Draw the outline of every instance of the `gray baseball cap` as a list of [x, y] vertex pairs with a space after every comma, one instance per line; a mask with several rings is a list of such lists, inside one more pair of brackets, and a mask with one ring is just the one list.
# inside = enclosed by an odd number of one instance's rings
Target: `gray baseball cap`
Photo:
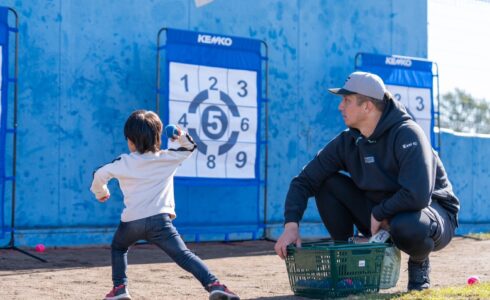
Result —
[[332, 88], [328, 90], [332, 93], [339, 95], [360, 94], [379, 100], [383, 100], [385, 92], [387, 91], [383, 81], [378, 75], [372, 73], [364, 72], [357, 71], [350, 74], [342, 88]]

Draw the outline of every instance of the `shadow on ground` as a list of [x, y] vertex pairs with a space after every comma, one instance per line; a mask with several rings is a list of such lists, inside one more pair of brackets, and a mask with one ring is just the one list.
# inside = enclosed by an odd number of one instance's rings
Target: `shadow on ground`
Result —
[[[0, 277], [10, 275], [13, 270], [17, 274], [23, 270], [31, 272], [40, 271], [47, 269], [67, 269], [110, 266], [110, 246], [103, 247], [69, 248], [48, 248], [42, 253], [33, 252], [33, 249], [22, 248], [33, 254], [46, 260], [46, 263], [41, 262], [18, 251], [12, 250], [0, 250]], [[217, 242], [187, 243], [188, 248], [202, 259], [209, 259], [233, 257], [243, 257], [269, 255], [276, 255], [273, 249], [274, 242], [263, 240], [258, 241], [228, 242]], [[130, 249], [128, 256], [128, 262], [133, 265], [140, 264], [167, 263], [172, 261], [165, 253], [155, 246], [150, 244], [137, 244]]]

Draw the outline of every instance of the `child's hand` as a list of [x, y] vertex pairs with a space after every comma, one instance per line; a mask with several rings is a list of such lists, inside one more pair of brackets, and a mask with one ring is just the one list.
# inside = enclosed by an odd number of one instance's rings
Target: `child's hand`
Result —
[[98, 201], [102, 203], [107, 201], [110, 197], [110, 194], [107, 194], [107, 195], [101, 198], [97, 199]]
[[165, 133], [167, 137], [173, 141], [177, 140], [180, 135], [181, 135], [182, 131], [179, 127], [173, 124], [170, 124], [165, 127]]

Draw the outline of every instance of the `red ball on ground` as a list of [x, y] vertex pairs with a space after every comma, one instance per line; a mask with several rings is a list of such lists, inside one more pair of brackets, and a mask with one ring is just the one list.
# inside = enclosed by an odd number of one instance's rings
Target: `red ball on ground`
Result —
[[471, 285], [479, 283], [479, 277], [475, 275], [468, 277], [467, 282], [468, 285]]
[[44, 252], [45, 250], [45, 246], [42, 244], [37, 244], [35, 247], [35, 251], [38, 252]]

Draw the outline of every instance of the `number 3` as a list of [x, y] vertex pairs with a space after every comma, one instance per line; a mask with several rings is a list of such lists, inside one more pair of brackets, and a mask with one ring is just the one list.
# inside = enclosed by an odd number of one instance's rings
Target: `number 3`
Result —
[[424, 105], [424, 99], [422, 97], [418, 96], [416, 98], [417, 102], [418, 100], [418, 105], [416, 107], [417, 110], [420, 111], [424, 110], [425, 106]]
[[247, 96], [248, 92], [246, 88], [247, 88], [247, 82], [243, 80], [239, 80], [241, 81], [238, 81], [238, 85], [240, 85], [241, 91], [237, 93], [238, 96], [243, 97]]

